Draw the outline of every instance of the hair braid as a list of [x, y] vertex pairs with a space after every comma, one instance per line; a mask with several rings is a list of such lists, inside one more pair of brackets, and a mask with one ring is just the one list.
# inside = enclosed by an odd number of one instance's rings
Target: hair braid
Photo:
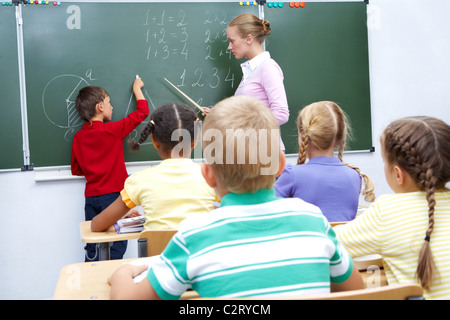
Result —
[[421, 283], [421, 284], [424, 289], [428, 289], [432, 281], [435, 271], [436, 267], [433, 258], [430, 246], [431, 235], [433, 231], [434, 227], [434, 208], [436, 203], [434, 195], [435, 195], [435, 184], [436, 178], [433, 177], [433, 169], [428, 169], [425, 174], [425, 179], [424, 183], [426, 192], [426, 196], [429, 208], [428, 213], [428, 226], [424, 242], [419, 253], [419, 260], [418, 265], [416, 270], [416, 274]]
[[345, 147], [345, 139], [344, 139], [340, 141], [338, 148], [338, 157], [341, 162], [347, 166], [357, 171], [363, 181], [364, 185], [364, 189], [361, 192], [364, 197], [364, 200], [368, 202], [372, 202], [375, 200], [374, 185], [372, 179], [360, 170], [359, 167], [350, 164], [343, 161], [343, 154]]
[[429, 289], [431, 285], [433, 278], [437, 272], [430, 245], [431, 238], [434, 228], [434, 215], [436, 202], [435, 197], [436, 190], [441, 189], [445, 189], [445, 185], [449, 181], [450, 139], [450, 127], [444, 122], [438, 119], [430, 117], [419, 116], [415, 117], [404, 118], [393, 122], [386, 128], [381, 138], [388, 165], [396, 164], [405, 170], [415, 182], [418, 188], [426, 193], [426, 198], [428, 205], [428, 224], [425, 234], [425, 238], [419, 253], [418, 264], [416, 271], [416, 275], [424, 289]]
[[364, 189], [361, 192], [364, 197], [364, 200], [368, 202], [372, 202], [375, 200], [374, 185], [374, 184], [371, 178], [364, 173], [357, 167], [349, 164], [340, 160], [342, 161], [342, 163], [358, 172], [358, 173], [363, 181], [364, 185]]
[[297, 161], [297, 164], [304, 164], [306, 161], [308, 148], [310, 140], [309, 136], [304, 136], [301, 141], [301, 143], [299, 147], [299, 153]]
[[362, 179], [364, 184], [364, 188], [361, 193], [364, 197], [364, 200], [368, 202], [372, 202], [375, 200], [374, 185], [374, 184], [371, 178], [364, 173], [356, 166], [350, 164], [343, 161], [343, 155], [344, 145], [340, 144], [338, 152], [338, 157], [342, 163], [358, 172], [358, 173]]
[[131, 150], [136, 151], [140, 150], [140, 146], [148, 137], [154, 130], [155, 126], [155, 124], [153, 120], [150, 120], [141, 132], [139, 140], [136, 142], [135, 140], [129, 139], [128, 141], [129, 147], [130, 145]]

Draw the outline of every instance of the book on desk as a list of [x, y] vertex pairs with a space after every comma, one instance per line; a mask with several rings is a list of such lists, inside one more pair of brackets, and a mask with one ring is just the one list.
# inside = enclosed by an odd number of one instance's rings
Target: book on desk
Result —
[[128, 233], [139, 232], [144, 230], [145, 217], [142, 215], [143, 216], [139, 216], [130, 218], [121, 219], [117, 221], [114, 225], [114, 227], [117, 233]]

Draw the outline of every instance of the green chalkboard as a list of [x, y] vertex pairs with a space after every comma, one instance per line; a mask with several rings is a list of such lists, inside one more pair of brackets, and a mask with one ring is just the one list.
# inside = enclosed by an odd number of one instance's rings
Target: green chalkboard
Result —
[[[236, 2], [186, 2], [172, 3], [138, 2], [111, 3], [63, 2], [59, 6], [47, 5], [23, 5], [25, 65], [31, 166], [37, 167], [70, 165], [72, 137], [83, 124], [75, 111], [74, 102], [79, 89], [87, 85], [103, 86], [109, 93], [114, 107], [113, 121], [119, 120], [135, 109], [135, 102], [131, 88], [135, 75], [139, 74], [145, 83], [144, 93], [150, 104], [150, 111], [168, 101], [185, 102], [184, 98], [164, 81], [164, 76], [202, 106], [211, 106], [221, 99], [234, 94], [242, 75], [238, 61], [227, 51], [226, 26], [231, 19], [240, 13], [249, 12], [258, 15], [257, 6], [241, 6]], [[289, 122], [281, 127], [287, 153], [297, 153], [297, 132], [295, 122], [299, 110], [311, 102], [322, 100], [334, 100], [348, 113], [354, 132], [355, 140], [349, 145], [352, 150], [372, 150], [366, 3], [362, 2], [306, 3], [305, 8], [290, 8], [287, 2], [282, 8], [264, 7], [265, 18], [271, 22], [272, 34], [267, 38], [266, 48], [283, 69], [291, 116]], [[18, 73], [14, 7], [0, 7], [0, 66], [2, 70], [0, 87], [2, 99], [1, 137], [2, 151], [0, 169], [23, 166]], [[160, 160], [152, 145], [148, 142], [139, 153], [130, 152], [124, 144], [126, 162]], [[145, 123], [129, 136], [137, 136]]]
[[[70, 164], [71, 145], [73, 136], [83, 123], [76, 113], [74, 102], [79, 89], [87, 85], [103, 86], [108, 92], [114, 108], [113, 121], [119, 120], [135, 109], [135, 102], [131, 87], [137, 73], [145, 83], [144, 94], [150, 103], [150, 111], [162, 104], [171, 101], [186, 102], [179, 93], [164, 81], [164, 76], [202, 106], [211, 106], [221, 99], [234, 94], [241, 77], [239, 64], [227, 49], [226, 28], [229, 21], [235, 16], [246, 11], [258, 15], [258, 6], [240, 6], [236, 3], [70, 3], [64, 2], [59, 6], [25, 6], [23, 12], [25, 24], [25, 55], [31, 163], [34, 167], [66, 165]], [[150, 143], [137, 152], [130, 152], [124, 144], [126, 162], [161, 160]], [[139, 134], [142, 124], [131, 136]]]
[[17, 52], [17, 44], [15, 10], [15, 6], [0, 6], [0, 108], [1, 112], [0, 123], [0, 169], [9, 169], [22, 168], [24, 164], [22, 141], [21, 109], [20, 98], [19, 76]]
[[296, 120], [300, 109], [315, 101], [328, 100], [335, 101], [348, 115], [353, 131], [354, 139], [349, 142], [349, 150], [372, 150], [370, 95], [367, 22], [366, 6], [365, 2], [319, 2], [311, 3], [307, 2], [304, 7], [289, 7], [287, 2], [283, 8], [266, 8], [265, 17], [271, 24], [272, 33], [267, 39], [266, 48], [280, 65], [284, 73], [286, 90], [290, 109], [290, 121], [281, 127], [287, 154], [298, 152], [297, 131]]

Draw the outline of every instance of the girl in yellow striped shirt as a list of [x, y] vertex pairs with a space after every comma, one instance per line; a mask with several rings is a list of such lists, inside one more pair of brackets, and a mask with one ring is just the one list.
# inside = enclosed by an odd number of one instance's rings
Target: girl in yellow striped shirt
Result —
[[425, 299], [450, 299], [450, 190], [446, 188], [446, 183], [450, 181], [450, 126], [441, 120], [429, 117], [408, 117], [393, 122], [385, 130], [380, 139], [386, 179], [394, 194], [380, 196], [369, 208], [366, 212], [347, 224], [335, 228], [337, 235], [353, 257], [371, 254], [380, 254], [383, 259], [383, 264], [389, 284], [416, 281], [423, 286]]

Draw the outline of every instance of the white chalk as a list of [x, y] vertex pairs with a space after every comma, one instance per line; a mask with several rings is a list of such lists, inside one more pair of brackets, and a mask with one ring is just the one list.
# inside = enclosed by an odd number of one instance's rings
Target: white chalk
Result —
[[139, 75], [136, 75], [136, 79], [140, 78], [139, 77]]

